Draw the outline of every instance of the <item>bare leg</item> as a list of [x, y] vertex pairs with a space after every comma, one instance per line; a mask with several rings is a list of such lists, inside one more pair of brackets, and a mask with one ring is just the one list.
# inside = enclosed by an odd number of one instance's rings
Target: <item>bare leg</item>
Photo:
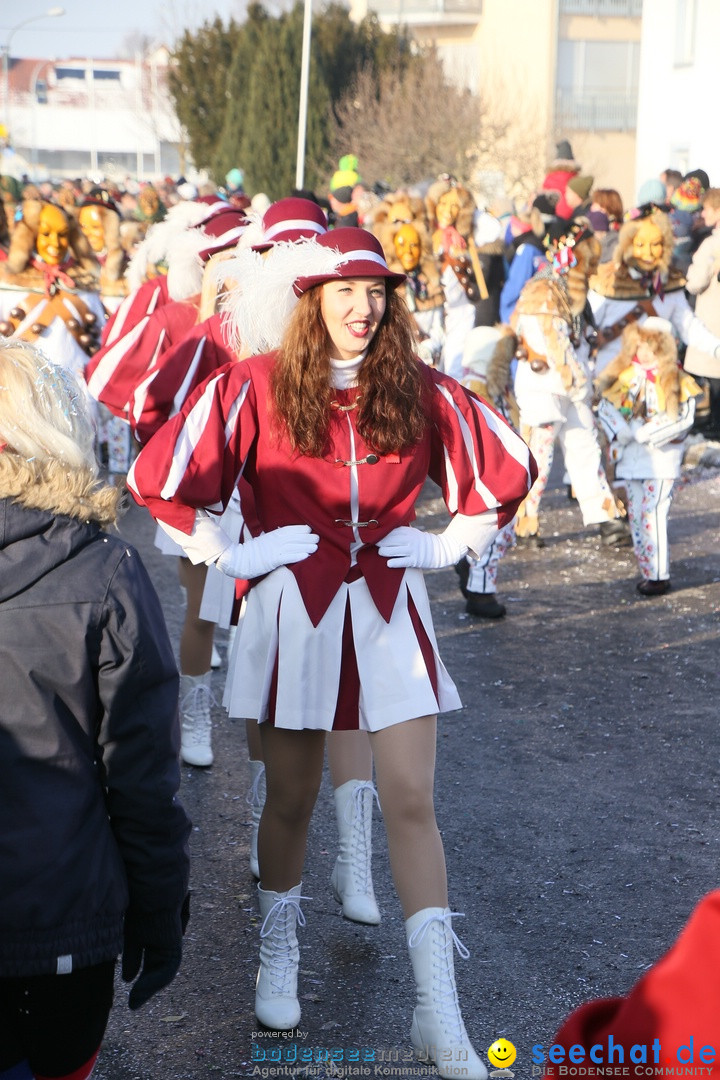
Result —
[[448, 901], [446, 870], [443, 846], [435, 817], [433, 798], [436, 733], [436, 716], [425, 716], [394, 725], [370, 736], [379, 796], [387, 832], [392, 873], [406, 919], [424, 908], [433, 907], [446, 908]]
[[186, 591], [187, 601], [186, 612], [180, 642], [180, 669], [183, 674], [192, 675], [200, 675], [210, 671], [215, 624], [199, 618], [200, 607], [207, 570], [204, 564], [194, 565], [185, 557], [179, 559], [179, 579]]
[[328, 734], [327, 749], [329, 768], [333, 788], [337, 789], [349, 780], [356, 779], [367, 781], [372, 780], [372, 754], [368, 732], [358, 730], [356, 731], [335, 731]]
[[325, 731], [298, 731], [276, 728], [267, 722], [259, 725], [266, 768], [267, 796], [259, 827], [258, 852], [262, 889], [279, 893], [288, 891], [300, 882], [304, 866], [308, 827], [321, 782], [324, 757]]
[[263, 761], [263, 756], [262, 743], [260, 733], [260, 726], [257, 720], [253, 719], [245, 719], [246, 731], [246, 735], [248, 750], [248, 756], [251, 761]]

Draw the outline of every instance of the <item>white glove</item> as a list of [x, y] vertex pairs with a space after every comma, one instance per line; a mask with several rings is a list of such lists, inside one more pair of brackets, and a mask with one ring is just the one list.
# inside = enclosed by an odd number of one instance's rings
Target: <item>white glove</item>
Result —
[[407, 526], [400, 526], [393, 530], [377, 544], [380, 555], [388, 559], [388, 566], [398, 568], [441, 569], [455, 564], [468, 550], [467, 545], [453, 535], [429, 533]]
[[231, 577], [245, 579], [254, 579], [279, 567], [302, 561], [315, 552], [319, 542], [319, 536], [311, 532], [310, 526], [304, 524], [280, 527], [270, 532], [230, 546], [219, 557], [216, 564], [219, 570]]

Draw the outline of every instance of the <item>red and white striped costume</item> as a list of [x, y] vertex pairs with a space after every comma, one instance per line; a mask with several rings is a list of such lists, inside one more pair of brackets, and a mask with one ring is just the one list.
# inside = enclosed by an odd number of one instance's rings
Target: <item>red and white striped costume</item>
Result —
[[134, 434], [140, 445], [145, 445], [149, 439], [168, 419], [176, 414], [193, 391], [212, 374], [227, 363], [235, 360], [235, 353], [227, 343], [223, 330], [224, 316], [217, 312], [201, 323], [194, 325], [181, 340], [166, 351], [131, 394], [129, 420]]
[[99, 350], [93, 358], [92, 371], [88, 365], [86, 372], [90, 394], [114, 414], [128, 421], [130, 398], [135, 388], [153, 366], [157, 364], [159, 357], [186, 334], [196, 324], [198, 315], [197, 297], [177, 301], [171, 300], [145, 313], [128, 331]]
[[[279, 568], [256, 582], [248, 597], [234, 671], [229, 675], [225, 698], [231, 715], [265, 720], [269, 709], [278, 727], [325, 729], [359, 725], [372, 731], [406, 719], [460, 707], [459, 696], [438, 655], [422, 571], [391, 568], [375, 546], [388, 532], [415, 519], [415, 506], [428, 475], [440, 485], [449, 513], [482, 518], [487, 542], [510, 520], [534, 480], [534, 464], [523, 441], [497, 413], [453, 380], [417, 361], [429, 386], [431, 421], [422, 440], [412, 448], [378, 458], [356, 429], [358, 388], [336, 389], [326, 452], [319, 459], [295, 453], [269, 413], [269, 380], [275, 353], [226, 365], [192, 395], [178, 415], [163, 426], [138, 456], [127, 483], [155, 518], [190, 536], [198, 517], [222, 514], [241, 476], [252, 488], [256, 518], [264, 532], [305, 522], [321, 537], [317, 551], [305, 561]], [[350, 724], [338, 716], [344, 666], [350, 655], [357, 666], [359, 713]]]

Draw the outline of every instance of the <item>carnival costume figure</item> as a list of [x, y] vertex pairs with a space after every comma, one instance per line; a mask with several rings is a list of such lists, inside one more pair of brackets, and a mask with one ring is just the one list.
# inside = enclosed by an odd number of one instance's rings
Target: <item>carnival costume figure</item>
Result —
[[[405, 280], [388, 268], [377, 240], [364, 229], [346, 228], [319, 236], [303, 276], [294, 283], [299, 298], [278, 351], [230, 364], [196, 392], [139, 454], [130, 480], [134, 493], [198, 562], [216, 563], [225, 574], [253, 580], [226, 690], [230, 715], [260, 720], [268, 793], [259, 831], [261, 942], [255, 1005], [257, 1020], [274, 1029], [289, 1030], [299, 1023], [297, 927], [305, 925], [301, 879], [309, 824], [322, 774], [325, 732], [332, 730], [369, 730], [394, 876], [405, 914], [407, 942], [418, 992], [410, 1036], [416, 1052], [436, 1062], [440, 1075], [485, 1080], [487, 1071], [470, 1044], [460, 1011], [453, 972], [453, 941], [441, 842], [432, 805], [436, 713], [459, 707], [458, 695], [438, 655], [422, 570], [453, 565], [468, 548], [480, 555], [515, 511], [535, 476], [528, 449], [502, 418], [451, 379], [423, 364], [414, 354], [412, 328], [405, 306], [392, 291]], [[240, 472], [252, 487], [261, 534], [235, 544], [217, 527], [218, 514], [231, 498]], [[439, 537], [410, 527], [415, 504], [429, 474], [441, 484], [453, 521]]]
[[684, 440], [694, 421], [696, 400], [701, 391], [695, 380], [680, 368], [672, 325], [666, 320], [651, 316], [641, 325], [633, 323], [623, 331], [620, 351], [595, 382], [599, 398], [597, 413], [608, 439], [617, 478], [624, 480], [628, 498], [628, 512], [634, 550], [642, 577], [637, 590], [644, 596], [662, 595], [670, 589], [668, 532], [667, 525], [674, 484], [681, 471]]

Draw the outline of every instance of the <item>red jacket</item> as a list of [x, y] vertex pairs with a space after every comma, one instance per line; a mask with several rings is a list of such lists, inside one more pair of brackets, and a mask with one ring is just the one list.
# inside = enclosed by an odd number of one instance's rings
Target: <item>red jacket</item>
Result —
[[291, 565], [310, 618], [316, 626], [351, 568], [353, 549], [360, 544], [356, 562], [384, 619], [389, 620], [404, 572], [388, 566], [375, 544], [396, 527], [415, 519], [415, 505], [428, 475], [440, 485], [449, 510], [471, 516], [496, 508], [499, 528], [510, 521], [535, 478], [535, 464], [525, 444], [496, 412], [452, 379], [418, 362], [430, 392], [431, 422], [422, 441], [414, 447], [367, 462], [372, 450], [357, 431], [354, 404], [358, 390], [336, 391], [335, 399], [342, 408], [332, 410], [327, 451], [320, 459], [295, 453], [269, 411], [269, 377], [276, 355], [272, 353], [225, 365], [189, 398], [178, 415], [163, 425], [137, 458], [127, 482], [137, 501], [146, 504], [152, 515], [187, 533], [192, 532], [197, 508], [221, 514], [241, 476], [252, 487], [255, 514], [263, 532], [289, 524], [308, 523], [321, 539], [314, 558]]

